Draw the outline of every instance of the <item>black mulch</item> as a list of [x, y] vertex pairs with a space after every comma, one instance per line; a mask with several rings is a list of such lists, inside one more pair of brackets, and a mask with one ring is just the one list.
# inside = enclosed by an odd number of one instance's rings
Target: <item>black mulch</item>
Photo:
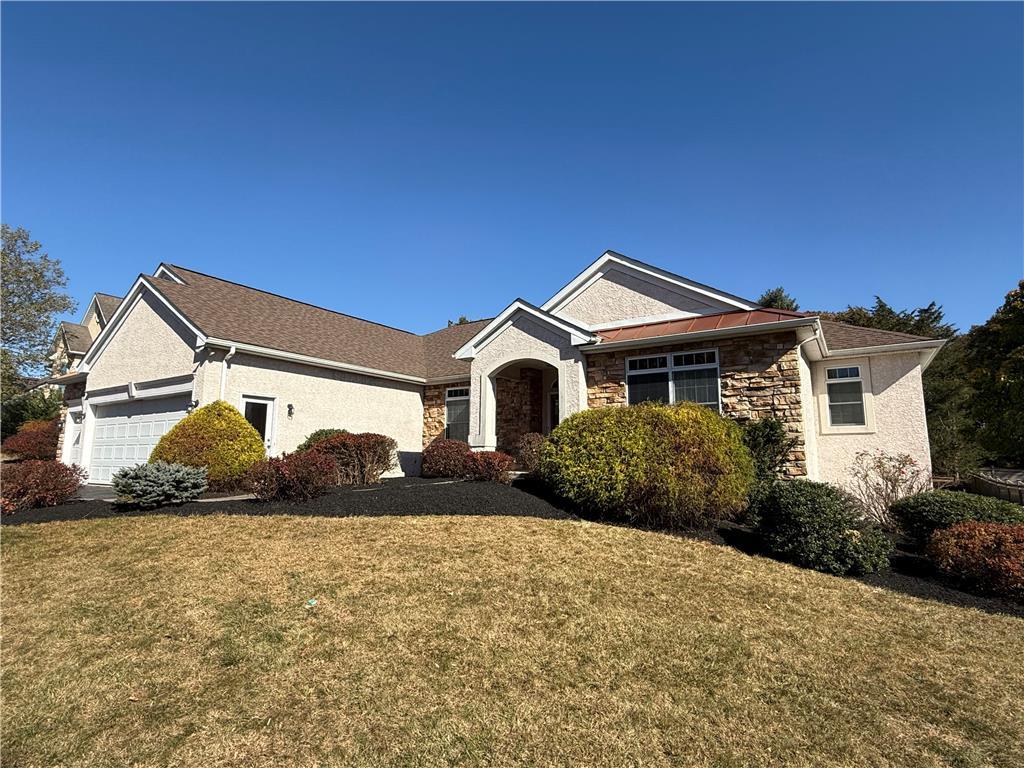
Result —
[[[457, 515], [518, 516], [552, 519], [578, 519], [576, 515], [562, 509], [539, 489], [524, 481], [519, 481], [512, 487], [482, 482], [435, 480], [419, 478], [394, 478], [383, 481], [380, 485], [358, 488], [338, 488], [312, 501], [296, 503], [243, 500], [195, 503], [154, 510], [122, 510], [105, 501], [74, 501], [55, 507], [26, 510], [0, 519], [3, 526], [12, 525], [147, 515], [202, 516], [218, 514], [259, 516], [294, 515], [331, 517]], [[889, 571], [858, 579], [864, 583], [908, 595], [988, 612], [1024, 617], [1024, 605], [996, 598], [983, 597], [959, 590], [936, 574], [926, 559], [912, 553], [897, 551]], [[724, 524], [715, 529], [690, 531], [661, 531], [671, 534], [733, 547], [749, 554], [759, 554], [757, 537], [748, 529], [735, 524]]]
[[3, 525], [8, 525], [149, 515], [202, 516], [218, 514], [259, 516], [292, 515], [331, 517], [376, 516], [463, 515], [528, 516], [550, 519], [569, 519], [573, 517], [547, 501], [514, 488], [494, 483], [413, 478], [391, 478], [375, 486], [338, 488], [308, 502], [262, 502], [251, 499], [197, 502], [151, 510], [122, 509], [103, 501], [73, 501], [55, 507], [31, 509], [0, 518]]

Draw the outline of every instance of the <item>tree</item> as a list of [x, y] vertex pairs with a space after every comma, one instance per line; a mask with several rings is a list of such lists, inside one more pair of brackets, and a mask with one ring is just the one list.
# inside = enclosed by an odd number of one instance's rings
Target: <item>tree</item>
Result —
[[469, 324], [471, 321], [465, 315], [461, 315], [456, 321], [448, 320], [447, 327], [451, 327], [456, 325], [460, 325]]
[[13, 381], [7, 381], [8, 377], [42, 374], [55, 329], [57, 316], [75, 310], [76, 303], [62, 289], [66, 287], [67, 280], [59, 260], [42, 253], [40, 243], [31, 239], [30, 233], [22, 227], [14, 229], [3, 223], [2, 228], [2, 262], [3, 290], [0, 296], [0, 311], [2, 315], [2, 329], [0, 333], [0, 347], [3, 351], [4, 394], [8, 395], [17, 383]]
[[958, 481], [982, 464], [989, 456], [979, 443], [977, 423], [971, 413], [971, 403], [976, 394], [968, 376], [968, 335], [960, 335], [950, 340], [937, 355], [923, 375], [924, 394], [933, 468], [936, 474], [950, 476]]
[[1024, 279], [1007, 295], [1004, 303], [984, 325], [973, 328], [968, 335], [966, 360], [971, 387], [975, 388], [970, 410], [978, 425], [978, 439], [981, 445], [992, 453], [998, 463], [1018, 467], [1024, 466]]
[[4, 397], [0, 406], [0, 439], [4, 439], [16, 433], [23, 423], [30, 421], [46, 421], [56, 418], [60, 413], [63, 400], [63, 393], [58, 388], [38, 388], [26, 393]]
[[793, 311], [799, 311], [799, 306], [795, 299], [787, 293], [781, 285], [780, 286], [767, 290], [760, 296], [757, 303], [762, 307], [783, 309]]
[[910, 310], [897, 310], [876, 295], [873, 308], [848, 306], [845, 310], [838, 312], [822, 312], [821, 316], [827, 319], [848, 324], [935, 338], [953, 338], [957, 333], [955, 326], [944, 322], [944, 313], [942, 307], [933, 301], [928, 306]]

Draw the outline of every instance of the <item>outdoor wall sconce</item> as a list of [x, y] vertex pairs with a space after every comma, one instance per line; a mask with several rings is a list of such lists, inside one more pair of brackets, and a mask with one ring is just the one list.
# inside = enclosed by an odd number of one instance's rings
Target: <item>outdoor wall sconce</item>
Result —
[[293, 404], [288, 404], [287, 407], [287, 414], [290, 419], [293, 416], [294, 412], [294, 408]]

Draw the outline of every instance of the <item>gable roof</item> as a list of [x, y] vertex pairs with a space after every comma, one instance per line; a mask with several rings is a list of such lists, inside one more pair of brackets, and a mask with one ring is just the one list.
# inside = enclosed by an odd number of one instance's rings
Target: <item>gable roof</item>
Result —
[[88, 328], [83, 325], [66, 321], [61, 321], [60, 326], [60, 330], [64, 337], [68, 352], [72, 354], [80, 354], [84, 355], [88, 350], [92, 342], [92, 337]]
[[489, 321], [485, 320], [452, 326], [426, 335], [420, 335], [291, 299], [175, 265], [160, 265], [165, 272], [170, 271], [172, 276], [146, 279], [146, 284], [158, 292], [209, 338], [243, 344], [410, 377], [426, 379], [469, 375], [469, 363], [452, 359], [453, 352]]
[[527, 314], [544, 324], [568, 334], [572, 344], [577, 345], [593, 343], [599, 339], [591, 331], [565, 318], [559, 317], [518, 297], [496, 317], [491, 320], [454, 352], [455, 356], [461, 360], [468, 360], [474, 357], [479, 350], [483, 348], [495, 334], [500, 333], [512, 320], [513, 316], [520, 314]]
[[94, 297], [99, 309], [102, 323], [105, 324], [112, 318], [122, 301], [122, 297], [101, 293], [96, 293]]
[[755, 303], [712, 287], [613, 251], [609, 249], [539, 307], [544, 311], [555, 313], [584, 290], [608, 268], [617, 265], [654, 280], [680, 287], [690, 292], [735, 308], [748, 310], [758, 307]]

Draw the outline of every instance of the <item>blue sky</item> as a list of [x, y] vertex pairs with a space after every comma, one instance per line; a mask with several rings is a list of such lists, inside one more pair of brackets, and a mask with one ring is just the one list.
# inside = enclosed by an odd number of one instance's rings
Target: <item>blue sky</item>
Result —
[[608, 248], [749, 298], [781, 283], [809, 310], [870, 303], [876, 293], [902, 308], [938, 301], [961, 329], [986, 320], [1024, 272], [1024, 6], [1019, 4], [685, 5], [26, 4], [2, 4], [3, 221], [25, 227], [64, 263], [81, 310], [93, 291], [125, 292], [136, 275], [168, 261], [420, 333], [442, 327], [450, 316], [491, 317], [517, 296], [541, 302]]

